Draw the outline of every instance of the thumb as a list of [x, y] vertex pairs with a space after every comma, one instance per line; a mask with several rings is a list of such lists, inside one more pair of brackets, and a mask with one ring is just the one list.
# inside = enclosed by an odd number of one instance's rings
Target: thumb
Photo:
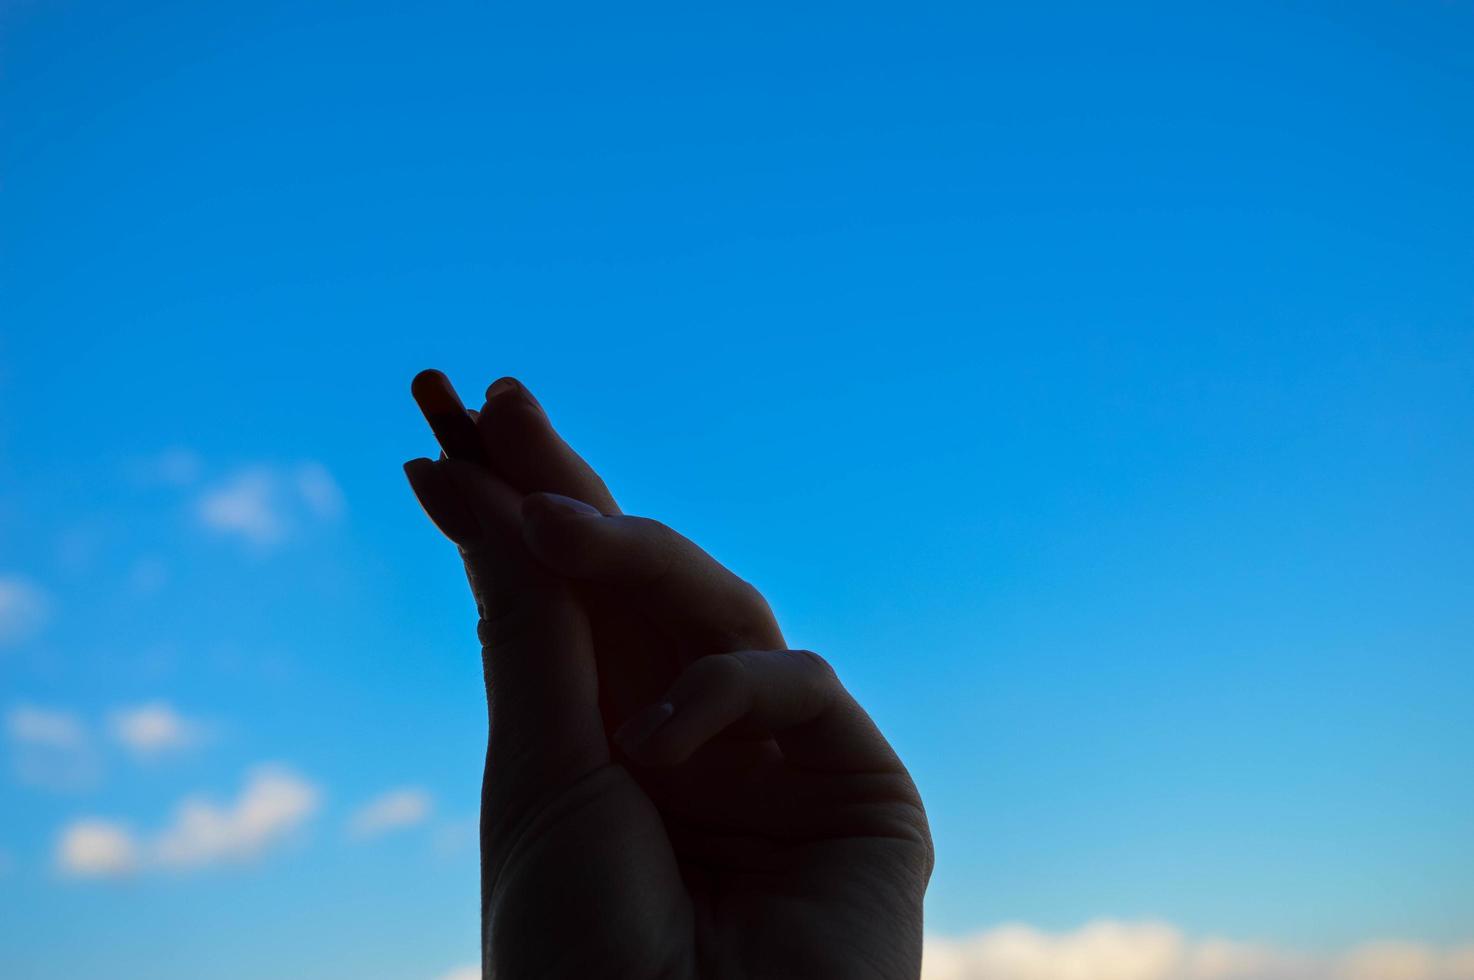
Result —
[[519, 825], [536, 803], [608, 761], [609, 753], [597, 702], [597, 678], [587, 615], [564, 583], [532, 559], [520, 537], [520, 495], [483, 467], [453, 459], [420, 459], [404, 466], [413, 490], [432, 521], [458, 546], [481, 616], [478, 626], [490, 720], [485, 796], [486, 818], [496, 852], [496, 829]]

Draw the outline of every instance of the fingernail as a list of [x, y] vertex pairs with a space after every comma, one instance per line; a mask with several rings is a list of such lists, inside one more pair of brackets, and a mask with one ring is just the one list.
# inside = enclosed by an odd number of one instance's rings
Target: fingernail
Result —
[[524, 508], [528, 509], [534, 516], [552, 516], [556, 517], [575, 516], [588, 516], [599, 517], [603, 516], [600, 511], [588, 504], [579, 500], [550, 492], [539, 492], [529, 495], [524, 502]]
[[484, 399], [488, 402], [501, 395], [516, 391], [521, 387], [517, 381], [510, 377], [503, 377], [493, 382], [486, 391]]
[[663, 701], [636, 714], [622, 725], [614, 734], [615, 741], [628, 753], [633, 753], [646, 743], [674, 714], [674, 705], [668, 701]]
[[504, 377], [494, 382], [486, 391], [485, 400], [488, 408], [495, 398], [515, 394], [515, 398], [545, 415], [547, 414], [536, 397], [523, 383], [512, 377]]

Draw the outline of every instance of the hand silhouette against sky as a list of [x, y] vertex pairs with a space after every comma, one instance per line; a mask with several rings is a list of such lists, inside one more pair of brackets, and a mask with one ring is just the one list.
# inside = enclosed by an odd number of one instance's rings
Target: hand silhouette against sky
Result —
[[[885, 738], [819, 655], [789, 649], [762, 595], [684, 537], [654, 520], [623, 515], [602, 480], [554, 431], [541, 405], [517, 381], [502, 378], [462, 426], [459, 446], [436, 427], [452, 458], [412, 460], [404, 467], [419, 501], [440, 530], [458, 546], [477, 603], [490, 726], [481, 818], [483, 966], [487, 978], [610, 977], [915, 978], [921, 963], [923, 897], [934, 859], [926, 818], [915, 785]], [[461, 408], [442, 375], [427, 373], [416, 380], [417, 399]]]

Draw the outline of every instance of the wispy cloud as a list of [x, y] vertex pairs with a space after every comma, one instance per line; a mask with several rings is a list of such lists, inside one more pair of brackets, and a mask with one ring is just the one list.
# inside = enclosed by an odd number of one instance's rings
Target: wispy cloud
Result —
[[89, 730], [80, 717], [71, 712], [22, 704], [8, 708], [5, 717], [5, 731], [17, 776], [22, 782], [55, 790], [75, 790], [84, 788], [94, 783], [99, 773], [99, 763]]
[[85, 726], [78, 716], [70, 712], [40, 708], [29, 705], [18, 705], [9, 710], [6, 717], [6, 729], [9, 737], [18, 743], [62, 749], [73, 749], [85, 744], [88, 740]]
[[240, 793], [232, 803], [220, 804], [202, 796], [188, 797], [177, 806], [170, 824], [151, 838], [140, 837], [119, 822], [95, 818], [80, 819], [64, 828], [58, 839], [56, 858], [58, 869], [75, 877], [115, 877], [153, 869], [190, 869], [247, 861], [259, 857], [290, 838], [319, 808], [322, 793], [316, 785], [280, 766], [261, 766], [250, 772]]
[[116, 710], [109, 716], [109, 732], [115, 740], [137, 758], [148, 759], [182, 751], [198, 745], [204, 737], [204, 726], [199, 722], [186, 718], [170, 705], [162, 701], [154, 702]]
[[348, 824], [348, 833], [351, 839], [365, 840], [381, 836], [387, 833], [419, 824], [425, 821], [430, 815], [433, 805], [430, 795], [421, 788], [406, 787], [388, 791], [368, 802], [354, 813]]
[[26, 578], [11, 574], [0, 575], [0, 646], [16, 644], [26, 641], [38, 633], [48, 620], [51, 612], [51, 602], [45, 591]]
[[329, 472], [319, 463], [308, 462], [289, 468], [260, 465], [242, 469], [204, 491], [195, 502], [196, 517], [204, 526], [222, 535], [234, 537], [259, 548], [268, 548], [281, 543], [295, 530], [312, 521], [334, 520], [342, 514], [344, 504], [341, 491]]
[[225, 535], [236, 535], [258, 546], [266, 546], [278, 543], [285, 536], [286, 520], [279, 507], [277, 479], [271, 470], [261, 468], [240, 472], [225, 482], [206, 491], [197, 501], [197, 515], [204, 525]]
[[293, 475], [297, 492], [309, 511], [321, 519], [334, 519], [342, 515], [344, 507], [344, 498], [341, 490], [327, 469], [320, 463], [309, 462], [299, 465]]
[[921, 980], [1474, 980], [1474, 947], [1438, 948], [1422, 944], [1389, 942], [1369, 943], [1340, 954], [1312, 954], [1267, 945], [1216, 939], [1193, 940], [1167, 924], [1097, 921], [1072, 932], [1047, 933], [1025, 925], [1005, 925], [964, 938], [927, 937]]

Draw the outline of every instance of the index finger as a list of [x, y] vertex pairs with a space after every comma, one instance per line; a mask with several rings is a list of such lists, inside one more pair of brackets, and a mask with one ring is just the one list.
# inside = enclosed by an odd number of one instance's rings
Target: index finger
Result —
[[427, 369], [416, 375], [411, 384], [412, 395], [447, 457], [487, 465], [488, 459], [476, 426], [447, 377], [439, 370]]

